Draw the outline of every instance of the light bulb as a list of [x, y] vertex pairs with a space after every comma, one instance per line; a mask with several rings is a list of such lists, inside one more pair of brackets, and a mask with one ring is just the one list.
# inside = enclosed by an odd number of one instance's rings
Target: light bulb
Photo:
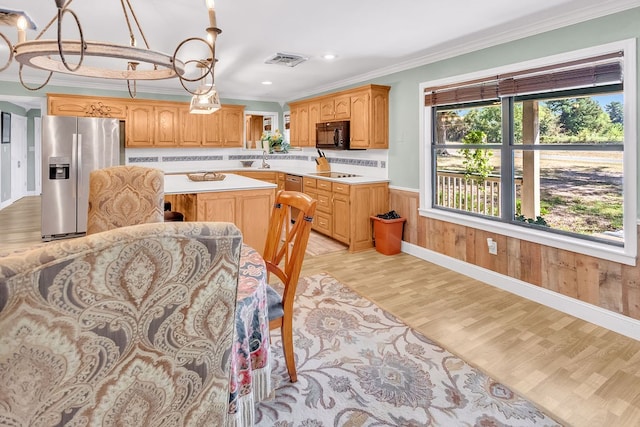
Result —
[[210, 27], [215, 28], [217, 27], [216, 16], [214, 6], [214, 0], [206, 0], [208, 11], [210, 23]]
[[17, 24], [18, 29], [24, 30], [27, 28], [28, 24], [27, 20], [24, 16], [20, 16], [17, 20]]
[[26, 33], [25, 31], [27, 27], [28, 23], [25, 17], [24, 16], [20, 16], [17, 21], [16, 24], [17, 25], [18, 43], [21, 43], [26, 41]]

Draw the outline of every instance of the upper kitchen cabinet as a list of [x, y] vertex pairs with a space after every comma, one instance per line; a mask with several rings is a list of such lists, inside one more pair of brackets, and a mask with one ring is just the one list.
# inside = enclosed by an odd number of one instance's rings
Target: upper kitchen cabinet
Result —
[[292, 146], [315, 146], [316, 140], [316, 123], [339, 120], [350, 120], [350, 147], [356, 149], [388, 149], [389, 86], [369, 85], [361, 87], [340, 92], [331, 95], [308, 99], [303, 101], [290, 103], [291, 115], [290, 129], [291, 141]]
[[[127, 146], [132, 147], [158, 146], [171, 147], [181, 146], [226, 147], [242, 147], [243, 143], [244, 121], [244, 105], [223, 105], [221, 109], [212, 114], [202, 115], [190, 114], [188, 104], [184, 103], [172, 103], [160, 101], [154, 101], [152, 109], [153, 115], [152, 119], [148, 124], [146, 121], [149, 105], [144, 104], [140, 105], [130, 106], [126, 124]], [[146, 132], [154, 136], [151, 141], [147, 143]]]
[[312, 102], [290, 103], [290, 145], [300, 147], [315, 147], [316, 139], [316, 125], [320, 120], [320, 111], [321, 105], [319, 101]]
[[47, 94], [48, 112], [49, 115], [84, 117], [96, 117], [125, 119], [127, 112], [126, 104], [121, 98], [97, 97], [91, 97], [76, 95], [54, 94]]
[[167, 103], [154, 107], [154, 123], [155, 132], [154, 145], [159, 146], [176, 146], [180, 138], [180, 126], [179, 121], [180, 117], [179, 110], [179, 105]]
[[126, 134], [126, 147], [148, 147], [153, 146], [155, 123], [154, 107], [152, 105], [140, 104], [130, 105], [127, 109], [125, 132]]
[[215, 113], [207, 115], [189, 114], [189, 103], [167, 101], [84, 96], [80, 95], [48, 94], [48, 114], [84, 117], [110, 117], [125, 120], [126, 147], [168, 147], [191, 146], [222, 147], [243, 147], [244, 126], [244, 105], [224, 105]]
[[358, 149], [384, 149], [388, 148], [388, 99], [389, 87], [383, 86], [375, 86], [371, 85], [364, 90], [355, 92], [351, 96], [350, 147]]
[[202, 115], [192, 114], [189, 111], [189, 105], [185, 104], [180, 106], [179, 111], [179, 126], [180, 130], [179, 137], [179, 146], [200, 146], [203, 142], [203, 130]]
[[309, 141], [308, 145], [315, 148], [316, 142], [316, 126], [320, 121], [320, 102], [311, 102], [308, 109], [309, 113], [308, 121]]
[[320, 102], [320, 121], [347, 120], [350, 118], [351, 114], [350, 94], [342, 94], [324, 98]]
[[198, 115], [201, 121], [202, 131], [202, 145], [208, 147], [223, 147], [222, 124], [222, 117], [221, 110], [219, 110], [211, 114], [203, 115]]
[[293, 132], [290, 132], [290, 145], [299, 147], [310, 146], [309, 112], [309, 104], [305, 102], [301, 103], [295, 103], [290, 106], [291, 109], [290, 114], [290, 128]]
[[186, 107], [187, 111], [181, 114], [182, 120], [181, 126], [182, 134], [181, 145], [186, 146], [200, 146], [213, 148], [234, 147], [242, 147], [243, 143], [244, 121], [244, 106], [240, 105], [223, 105], [221, 109], [211, 114], [200, 115], [188, 113], [188, 106]]
[[216, 113], [221, 114], [221, 117], [223, 147], [243, 147], [244, 135], [244, 105], [225, 105]]

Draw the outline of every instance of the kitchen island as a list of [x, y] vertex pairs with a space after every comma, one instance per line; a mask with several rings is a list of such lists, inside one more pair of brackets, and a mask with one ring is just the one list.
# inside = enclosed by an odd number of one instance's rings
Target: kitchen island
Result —
[[185, 221], [221, 221], [234, 223], [243, 232], [243, 241], [261, 253], [265, 243], [271, 210], [275, 200], [276, 188], [275, 184], [225, 172], [225, 179], [220, 181], [191, 181], [186, 174], [165, 175], [165, 202], [171, 202], [172, 210], [183, 213]]

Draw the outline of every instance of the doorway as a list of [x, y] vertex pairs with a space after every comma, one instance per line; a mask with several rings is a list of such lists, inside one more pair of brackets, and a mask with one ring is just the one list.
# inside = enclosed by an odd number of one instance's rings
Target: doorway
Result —
[[10, 145], [11, 157], [11, 201], [14, 202], [27, 195], [28, 187], [28, 171], [27, 148], [27, 118], [16, 114], [12, 114], [11, 127], [11, 141]]

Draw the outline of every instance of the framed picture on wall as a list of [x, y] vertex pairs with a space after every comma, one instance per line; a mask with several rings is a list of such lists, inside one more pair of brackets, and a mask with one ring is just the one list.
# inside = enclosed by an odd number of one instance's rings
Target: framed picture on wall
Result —
[[1, 112], [1, 143], [11, 143], [11, 114], [7, 112]]

